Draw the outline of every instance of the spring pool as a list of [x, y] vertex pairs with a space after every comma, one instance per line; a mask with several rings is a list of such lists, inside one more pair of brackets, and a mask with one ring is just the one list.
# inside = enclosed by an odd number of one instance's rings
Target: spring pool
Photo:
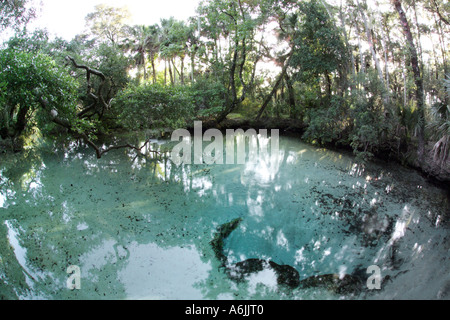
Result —
[[[280, 137], [278, 154], [274, 157], [259, 157], [242, 164], [183, 164], [176, 166], [169, 159], [151, 154], [140, 156], [133, 150], [113, 150], [97, 160], [92, 149], [74, 142], [48, 142], [19, 154], [0, 155], [0, 298], [7, 299], [326, 299], [450, 299], [449, 222], [449, 200], [445, 191], [431, 184], [414, 171], [386, 163], [357, 164], [352, 156], [311, 146], [290, 137]], [[325, 285], [310, 284], [296, 287], [281, 286], [272, 267], [245, 271], [238, 282], [226, 271], [227, 267], [249, 259], [274, 262], [297, 272], [300, 280], [329, 274], [342, 279], [347, 273], [361, 280], [361, 290], [338, 292]], [[240, 224], [223, 239], [222, 253], [227, 259], [221, 262], [211, 243], [220, 227], [240, 217]], [[365, 282], [371, 274], [366, 272], [368, 266], [378, 266], [381, 277], [381, 289], [370, 290]], [[79, 266], [79, 288], [70, 289], [67, 284], [72, 275], [67, 272], [69, 266]], [[169, 142], [154, 140], [150, 148], [161, 150], [171, 147]]]

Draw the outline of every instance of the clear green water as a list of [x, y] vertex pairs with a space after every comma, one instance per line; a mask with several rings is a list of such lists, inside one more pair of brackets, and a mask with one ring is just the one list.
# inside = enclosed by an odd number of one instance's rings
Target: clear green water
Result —
[[[22, 154], [0, 156], [0, 298], [12, 299], [293, 299], [448, 298], [450, 289], [448, 225], [448, 199], [444, 191], [431, 185], [413, 171], [394, 166], [372, 164], [365, 167], [355, 164], [353, 157], [307, 145], [293, 138], [281, 137], [278, 159], [263, 157], [242, 165], [183, 165], [176, 167], [168, 160], [137, 156], [135, 151], [113, 150], [98, 161], [90, 148], [72, 143], [45, 144], [37, 150], [28, 150]], [[278, 286], [272, 273], [265, 271], [249, 275], [246, 282], [236, 283], [227, 277], [216, 258], [210, 244], [217, 226], [242, 216], [242, 224], [225, 240], [225, 252], [230, 263], [252, 258], [267, 259], [294, 267], [302, 279], [314, 275], [335, 273], [340, 275], [376, 265], [381, 268], [382, 276], [390, 276], [391, 280], [383, 284], [382, 290], [363, 290], [359, 294], [342, 296], [322, 288], [290, 289]], [[81, 271], [81, 289], [69, 291], [66, 282], [70, 275], [65, 272], [70, 265], [78, 265]], [[152, 147], [161, 149], [161, 142]]]

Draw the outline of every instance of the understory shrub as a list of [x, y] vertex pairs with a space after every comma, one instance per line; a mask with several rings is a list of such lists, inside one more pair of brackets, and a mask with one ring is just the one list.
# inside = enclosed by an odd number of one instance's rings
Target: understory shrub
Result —
[[139, 85], [132, 84], [118, 94], [112, 105], [113, 111], [116, 114], [119, 124], [130, 130], [140, 129], [170, 127], [168, 128], [175, 128], [184, 126], [193, 117], [194, 111], [194, 98], [189, 87], [175, 86], [165, 86], [158, 84], [151, 84], [148, 83]]
[[[77, 84], [76, 80], [69, 75], [65, 69], [57, 65], [51, 57], [40, 52], [36, 53], [18, 52], [10, 49], [0, 50], [0, 136], [4, 139], [9, 138], [13, 139], [19, 136], [27, 129], [37, 126], [43, 130], [52, 125], [50, 119], [50, 112], [69, 122], [73, 122], [76, 116], [77, 100], [76, 92]], [[46, 100], [46, 111], [42, 106], [39, 99]]]
[[307, 124], [308, 126], [303, 136], [303, 138], [310, 142], [316, 142], [322, 145], [330, 143], [340, 143], [344, 139], [346, 139], [345, 132], [349, 125], [348, 113], [348, 109], [344, 99], [338, 96], [332, 96], [327, 106], [316, 107], [307, 109], [306, 114], [308, 120]]
[[195, 113], [198, 119], [202, 119], [215, 118], [223, 109], [225, 104], [226, 90], [222, 83], [205, 78], [205, 79], [199, 78], [190, 88], [191, 94], [192, 94], [195, 106]]

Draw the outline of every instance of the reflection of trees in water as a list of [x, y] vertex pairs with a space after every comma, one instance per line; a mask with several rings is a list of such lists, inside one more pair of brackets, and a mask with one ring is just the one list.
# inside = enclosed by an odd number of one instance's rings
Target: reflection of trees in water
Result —
[[[261, 158], [245, 165], [186, 165], [174, 166], [169, 159], [156, 157], [152, 154], [140, 155], [133, 150], [117, 150], [98, 160], [87, 147], [71, 143], [61, 148], [59, 144], [40, 151], [28, 151], [2, 161], [0, 189], [5, 198], [0, 223], [0, 248], [1, 252], [0, 291], [2, 296], [12, 298], [16, 295], [30, 297], [34, 294], [50, 298], [124, 298], [127, 290], [121, 278], [133, 259], [133, 250], [155, 249], [188, 248], [206, 265], [210, 266], [206, 274], [199, 275], [195, 285], [205, 298], [289, 297], [292, 292], [248, 282], [234, 284], [220, 270], [209, 243], [217, 226], [238, 217], [244, 217], [242, 229], [234, 231], [247, 237], [256, 234], [255, 254], [274, 258], [289, 245], [294, 264], [316, 249], [313, 243], [297, 249], [292, 246], [305, 233], [312, 238], [315, 234], [307, 234], [308, 219], [326, 218], [330, 226], [334, 212], [350, 211], [339, 220], [344, 223], [353, 221], [352, 211], [358, 201], [364, 210], [371, 207], [372, 194], [379, 192], [375, 202], [380, 206], [377, 212], [385, 214], [393, 206], [382, 207], [390, 200], [402, 208], [405, 202], [411, 202], [410, 208], [418, 207], [421, 201], [429, 201], [443, 212], [430, 208], [429, 214], [411, 215], [410, 211], [403, 210], [393, 216], [391, 235], [403, 226], [418, 228], [425, 221], [441, 226], [446, 220], [443, 213], [448, 204], [441, 195], [436, 196], [434, 189], [424, 185], [423, 190], [402, 185], [398, 176], [380, 179], [380, 170], [373, 174], [361, 171], [357, 179], [368, 186], [361, 186], [352, 191], [342, 187], [335, 189], [332, 197], [327, 196], [328, 184], [315, 184], [314, 170], [331, 168], [333, 163], [342, 163], [339, 180], [352, 179], [350, 166], [334, 154], [325, 158], [326, 154], [314, 154], [313, 147], [294, 151], [282, 138], [278, 163], [272, 166], [269, 159]], [[65, 272], [69, 265], [80, 265], [82, 273], [82, 291], [68, 291], [64, 285], [68, 276]], [[11, 246], [11, 231], [15, 234], [18, 243], [25, 251], [26, 266], [22, 266], [17, 253]], [[298, 213], [290, 223], [275, 217], [283, 211]], [[391, 254], [392, 243], [385, 246], [379, 256]], [[259, 247], [261, 240], [274, 245], [264, 251]], [[324, 258], [327, 250], [326, 241], [322, 241], [321, 252]], [[154, 144], [151, 148], [163, 151], [164, 146]], [[238, 246], [231, 248], [235, 253], [242, 249], [249, 250]], [[317, 200], [319, 204], [312, 213], [310, 209]]]
[[[2, 172], [2, 188], [17, 192], [13, 203], [8, 201], [10, 207], [2, 222], [9, 221], [16, 231], [20, 247], [26, 250], [26, 265], [40, 275], [29, 278], [32, 285], [25, 283], [23, 273], [6, 272], [4, 278], [24, 296], [33, 296], [32, 292], [53, 297], [83, 297], [86, 291], [90, 297], [101, 297], [106, 287], [108, 297], [123, 297], [124, 289], [116, 275], [127, 265], [130, 255], [127, 248], [132, 241], [140, 243], [155, 243], [162, 248], [182, 246], [193, 246], [202, 252], [200, 256], [204, 263], [209, 263], [212, 256], [209, 242], [212, 231], [225, 218], [216, 208], [217, 203], [230, 204], [232, 191], [215, 184], [210, 173], [211, 168], [201, 165], [187, 165], [175, 166], [168, 160], [139, 155], [132, 150], [123, 150], [112, 153], [100, 161], [85, 150], [83, 145], [70, 143], [54, 152], [42, 150], [16, 156], [16, 165]], [[80, 266], [85, 271], [82, 291], [67, 292], [65, 288], [66, 268], [70, 265], [82, 264], [89, 252], [105, 250], [105, 262], [98, 268]], [[9, 254], [15, 270], [22, 270], [13, 254]], [[196, 208], [201, 207], [201, 212], [193, 212], [189, 206], [196, 202]], [[9, 243], [6, 230], [1, 239]], [[124, 165], [124, 156], [130, 160]], [[94, 180], [98, 185], [88, 185]], [[146, 193], [149, 199], [142, 199]], [[179, 201], [173, 201], [174, 195]], [[83, 176], [67, 176], [78, 174]]]
[[27, 288], [26, 278], [26, 274], [22, 272], [22, 268], [16, 258], [15, 260], [14, 248], [10, 244], [8, 240], [8, 230], [6, 224], [2, 223], [0, 226], [0, 292], [0, 298], [5, 299], [17, 299], [19, 295], [24, 294], [25, 288]]
[[[45, 278], [33, 277], [31, 288], [15, 274], [9, 272], [5, 276], [12, 283], [21, 283], [25, 291], [29, 290], [53, 297], [101, 297], [106, 293], [108, 297], [123, 298], [125, 290], [118, 278], [118, 273], [125, 268], [130, 259], [129, 244], [136, 240], [138, 244], [154, 243], [163, 248], [194, 246], [199, 251], [201, 260], [206, 264], [212, 262], [209, 241], [214, 227], [226, 219], [226, 210], [219, 212], [216, 207], [217, 202], [230, 204], [229, 191], [215, 184], [209, 168], [202, 165], [187, 165], [175, 166], [168, 160], [139, 155], [132, 150], [122, 150], [111, 153], [99, 161], [81, 145], [71, 143], [56, 152], [37, 151], [18, 161], [22, 166], [11, 169], [8, 181], [8, 189], [16, 192], [15, 205], [11, 204], [4, 219], [9, 220], [15, 227], [21, 247], [26, 249], [26, 257], [30, 270], [48, 274]], [[71, 292], [65, 290], [66, 268], [72, 264], [81, 266], [83, 277], [83, 290]], [[90, 252], [97, 252], [106, 260], [97, 267], [83, 266], [83, 259], [88, 259]], [[194, 203], [202, 212], [194, 212], [190, 205]], [[98, 185], [89, 185], [94, 181]], [[5, 233], [4, 240], [8, 241]]]
[[[188, 211], [171, 208], [173, 193], [181, 197], [185, 195], [182, 184], [171, 182], [182, 173], [182, 167], [177, 170], [167, 170], [167, 161], [151, 161], [143, 164], [141, 168], [133, 168], [133, 163], [124, 166], [124, 158], [119, 151], [112, 157], [98, 161], [89, 155], [85, 156], [76, 148], [56, 154], [36, 154], [16, 162], [22, 166], [15, 166], [12, 170], [2, 170], [2, 192], [5, 187], [16, 192], [15, 199], [7, 202], [13, 202], [2, 216], [2, 241], [6, 243], [3, 249], [9, 248], [9, 253], [2, 254], [2, 261], [15, 266], [9, 270], [21, 270], [9, 244], [5, 223], [6, 219], [14, 226], [20, 246], [26, 250], [26, 262], [29, 268], [47, 274], [44, 278], [31, 279], [32, 287], [24, 281], [22, 272], [14, 273], [8, 271], [3, 275], [6, 283], [20, 291], [33, 290], [54, 297], [83, 297], [85, 292], [93, 293], [92, 297], [102, 297], [104, 293], [109, 297], [124, 298], [124, 290], [117, 278], [117, 273], [128, 263], [127, 245], [133, 241], [149, 243], [155, 242], [161, 247], [196, 245], [196, 237], [188, 237], [190, 223], [198, 225], [197, 217], [178, 219], [174, 217], [174, 224], [168, 231], [160, 220], [166, 220], [169, 216]], [[84, 267], [88, 274], [83, 275], [83, 291], [68, 292], [65, 288], [66, 269], [69, 265], [82, 263], [81, 259], [89, 252], [105, 246], [106, 238], [113, 254], [105, 257], [107, 261], [99, 268]], [[148, 199], [143, 199], [144, 193], [150, 194]], [[147, 174], [148, 170], [153, 171], [153, 177]], [[70, 176], [79, 173], [82, 177]], [[99, 185], [90, 185], [94, 181]], [[168, 188], [174, 189], [167, 193]], [[34, 188], [29, 187], [34, 182]], [[134, 191], [139, 193], [133, 196]]]

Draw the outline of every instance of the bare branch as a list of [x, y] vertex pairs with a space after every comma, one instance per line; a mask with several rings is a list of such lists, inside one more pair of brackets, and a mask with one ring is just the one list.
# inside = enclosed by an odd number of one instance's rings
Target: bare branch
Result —
[[[127, 148], [137, 150], [135, 151], [141, 152], [144, 147], [151, 141], [147, 140], [141, 147], [137, 147], [132, 145], [128, 143], [122, 145], [112, 146], [105, 149], [102, 149], [95, 144], [88, 136], [85, 132], [80, 132], [79, 130], [75, 130], [72, 125], [69, 121], [58, 116], [56, 110], [50, 110], [48, 105], [48, 101], [39, 95], [38, 100], [44, 110], [48, 112], [53, 122], [67, 129], [69, 133], [78, 138], [82, 138], [85, 142], [95, 150], [97, 158], [99, 159], [106, 153], [113, 150], [123, 149]], [[147, 152], [153, 153], [161, 156], [160, 152], [153, 150], [147, 150]]]
[[[79, 116], [83, 116], [89, 111], [93, 110], [99, 104], [100, 110], [95, 110], [101, 119], [105, 110], [109, 109], [112, 99], [110, 101], [106, 102], [103, 96], [102, 91], [107, 79], [105, 75], [101, 71], [97, 70], [85, 65], [81, 65], [77, 63], [73, 57], [67, 55], [66, 59], [72, 63], [75, 68], [82, 69], [86, 71], [87, 88], [87, 95], [94, 99], [95, 103], [87, 108], [89, 110], [84, 110], [79, 113]], [[97, 89], [97, 95], [92, 92], [91, 78], [91, 74], [98, 76], [101, 80], [101, 82]]]
[[259, 121], [261, 117], [265, 110], [265, 109], [275, 93], [286, 74], [291, 58], [293, 54], [293, 49], [291, 49], [290, 53], [289, 53], [287, 58], [284, 63], [282, 70], [279, 75], [270, 93], [265, 99], [255, 119]]
[[432, 0], [433, 3], [436, 9], [436, 12], [441, 20], [442, 21], [448, 25], [450, 25], [450, 21], [448, 19], [444, 18], [439, 9], [439, 7], [437, 3], [436, 4], [436, 0]]
[[[137, 147], [127, 143], [122, 145], [112, 146], [102, 150], [95, 143], [91, 141], [85, 133], [81, 133], [82, 138], [84, 139], [86, 143], [90, 145], [96, 152], [97, 157], [99, 160], [102, 156], [102, 155], [110, 151], [115, 150], [129, 148], [129, 149], [133, 149], [141, 153], [142, 149], [151, 141], [147, 140], [141, 147]], [[161, 155], [161, 153], [157, 151], [153, 150], [147, 150], [148, 152], [158, 154], [156, 155]]]
[[77, 68], [85, 69], [88, 74], [92, 73], [98, 76], [104, 80], [106, 80], [106, 77], [102, 72], [95, 69], [89, 67], [85, 65], [79, 65], [75, 60], [75, 59], [70, 56], [67, 56], [66, 59], [70, 60], [76, 69]]

